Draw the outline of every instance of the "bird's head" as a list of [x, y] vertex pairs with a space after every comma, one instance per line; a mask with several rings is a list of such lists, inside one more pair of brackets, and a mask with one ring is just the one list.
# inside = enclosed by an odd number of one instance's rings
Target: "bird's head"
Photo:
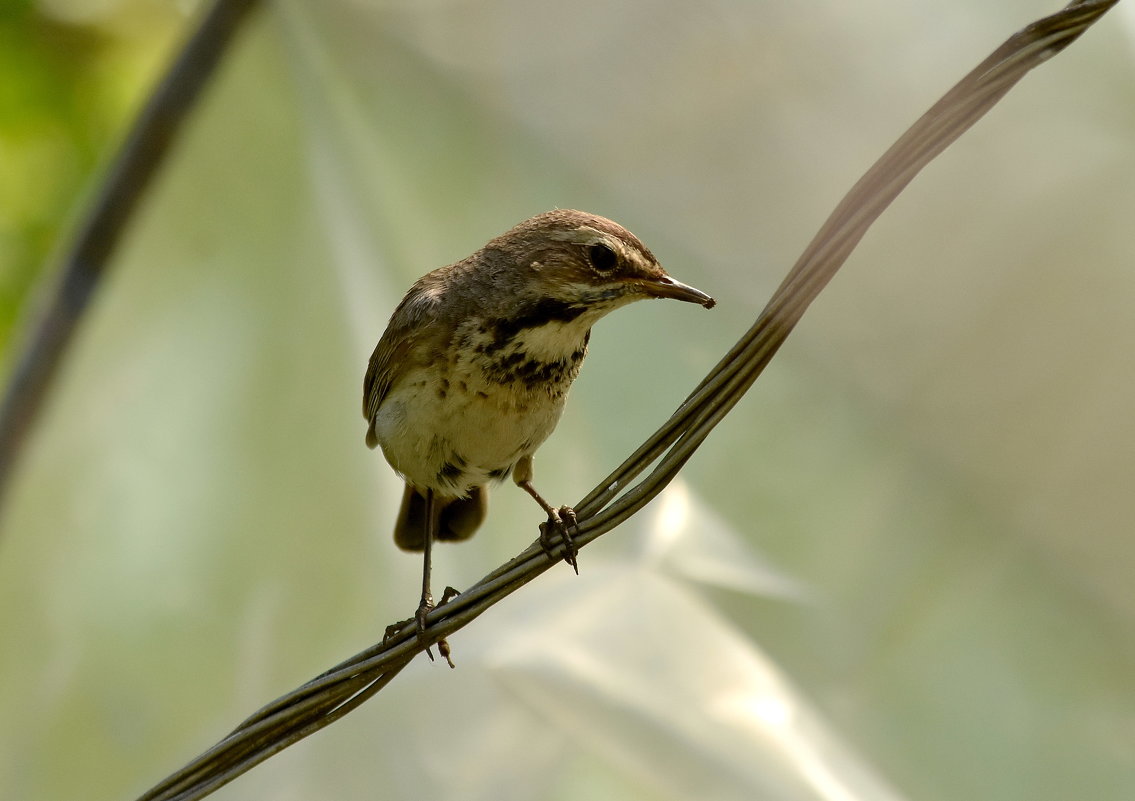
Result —
[[484, 250], [499, 252], [508, 258], [492, 260], [518, 269], [522, 292], [571, 305], [586, 307], [597, 317], [637, 299], [668, 298], [696, 303], [712, 309], [716, 302], [709, 295], [668, 275], [649, 250], [634, 234], [611, 220], [576, 210], [554, 210], [530, 218], [487, 244]]

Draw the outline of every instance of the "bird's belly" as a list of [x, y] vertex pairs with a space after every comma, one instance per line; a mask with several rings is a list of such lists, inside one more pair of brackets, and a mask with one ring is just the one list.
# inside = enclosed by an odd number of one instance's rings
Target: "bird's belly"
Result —
[[561, 416], [565, 394], [501, 386], [467, 376], [463, 379], [436, 373], [419, 375], [391, 390], [375, 418], [375, 432], [387, 460], [411, 485], [450, 497], [464, 496], [470, 488], [507, 477], [520, 457], [532, 454], [549, 436]]

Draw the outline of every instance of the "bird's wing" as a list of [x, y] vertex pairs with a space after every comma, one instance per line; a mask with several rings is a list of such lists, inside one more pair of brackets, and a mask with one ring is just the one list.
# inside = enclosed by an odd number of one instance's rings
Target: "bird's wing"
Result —
[[393, 382], [393, 365], [400, 363], [405, 359], [410, 347], [410, 338], [406, 336], [392, 343], [387, 343], [387, 338], [385, 334], [370, 358], [363, 386], [363, 415], [368, 421], [366, 440], [368, 447], [373, 448], [378, 444], [374, 429], [375, 417]]
[[[398, 373], [405, 370], [407, 361], [414, 357], [414, 345], [423, 333], [423, 322], [431, 313], [436, 303], [432, 297], [411, 290], [396, 309], [386, 330], [379, 341], [370, 359], [364, 379], [362, 411], [368, 422], [366, 441], [368, 447], [375, 448], [378, 442], [374, 429], [375, 417], [391, 388]], [[417, 356], [433, 358], [433, 352]]]

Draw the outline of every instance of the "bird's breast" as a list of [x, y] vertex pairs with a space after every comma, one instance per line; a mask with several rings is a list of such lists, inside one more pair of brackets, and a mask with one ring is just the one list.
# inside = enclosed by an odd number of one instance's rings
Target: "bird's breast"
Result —
[[446, 496], [461, 496], [471, 488], [507, 477], [520, 457], [532, 454], [553, 431], [561, 415], [568, 391], [586, 355], [588, 332], [573, 336], [564, 331], [522, 329], [503, 341], [493, 335], [491, 328], [480, 324], [463, 331], [459, 329], [451, 346], [435, 360], [396, 381], [376, 416], [375, 430], [388, 462], [414, 486], [433, 489]]

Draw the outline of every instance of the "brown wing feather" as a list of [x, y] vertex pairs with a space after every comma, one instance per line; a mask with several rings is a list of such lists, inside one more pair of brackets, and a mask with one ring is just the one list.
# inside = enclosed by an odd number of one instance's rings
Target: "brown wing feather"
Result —
[[369, 448], [375, 448], [378, 442], [374, 429], [375, 417], [393, 382], [393, 366], [404, 361], [410, 349], [411, 337], [404, 335], [391, 342], [387, 340], [391, 330], [389, 327], [372, 354], [364, 380], [362, 409], [364, 418], [369, 422], [366, 437], [366, 443]]
[[435, 272], [421, 278], [407, 293], [398, 306], [371, 356], [364, 379], [362, 411], [368, 422], [366, 444], [373, 449], [378, 443], [374, 428], [375, 417], [397, 376], [407, 361], [417, 353], [419, 358], [433, 358], [433, 349], [415, 350], [414, 344], [437, 328], [426, 323], [434, 314], [438, 305], [437, 292], [432, 289], [437, 280]]

